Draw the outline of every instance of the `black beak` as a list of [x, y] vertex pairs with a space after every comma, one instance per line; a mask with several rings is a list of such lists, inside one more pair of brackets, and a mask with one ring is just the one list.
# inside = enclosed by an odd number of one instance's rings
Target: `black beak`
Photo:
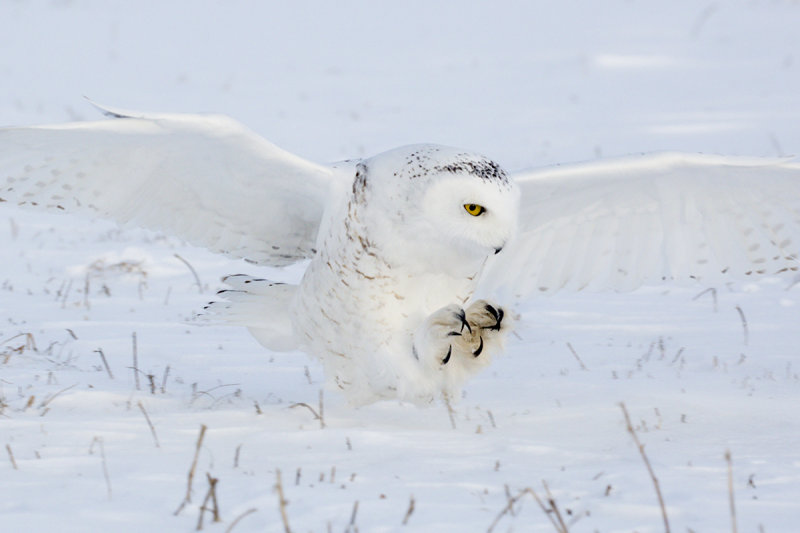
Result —
[[493, 250], [495, 250], [495, 255], [501, 252], [503, 248], [502, 246], [498, 247], [497, 247]]

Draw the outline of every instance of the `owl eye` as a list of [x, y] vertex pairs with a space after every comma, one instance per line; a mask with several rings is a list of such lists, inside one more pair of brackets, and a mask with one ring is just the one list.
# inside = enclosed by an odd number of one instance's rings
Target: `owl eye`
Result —
[[475, 216], [479, 216], [485, 212], [485, 208], [483, 206], [476, 204], [464, 204], [464, 208], [470, 215]]

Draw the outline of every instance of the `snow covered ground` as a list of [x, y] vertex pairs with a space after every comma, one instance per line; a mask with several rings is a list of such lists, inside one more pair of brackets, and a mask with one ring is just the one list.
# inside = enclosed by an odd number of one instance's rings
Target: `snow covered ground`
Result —
[[[502, 515], [510, 499], [529, 487], [546, 501], [548, 488], [569, 531], [664, 531], [654, 484], [626, 426], [620, 402], [624, 403], [659, 482], [672, 531], [730, 531], [727, 450], [731, 454], [736, 517], [740, 531], [795, 532], [800, 522], [800, 287], [776, 279], [714, 287], [649, 287], [630, 294], [560, 294], [528, 302], [507, 354], [468, 386], [461, 403], [427, 409], [387, 402], [353, 410], [333, 391], [324, 391], [319, 366], [302, 354], [270, 354], [241, 330], [194, 326], [194, 312], [213, 296], [222, 274], [240, 272], [294, 279], [299, 270], [271, 271], [209, 254], [164, 236], [100, 221], [29, 212], [2, 205], [0, 214], [0, 530], [14, 531], [192, 531], [213, 477], [221, 523], [205, 512], [202, 528], [209, 531], [284, 531], [284, 516], [293, 531], [556, 531], [529, 493]], [[787, 1], [695, 2], [442, 2], [138, 2], [78, 0], [20, 1], [0, 2], [0, 122], [11, 125], [90, 119], [97, 115], [80, 96], [131, 109], [220, 112], [232, 115], [280, 146], [314, 160], [329, 161], [374, 153], [410, 142], [437, 142], [475, 149], [511, 169], [663, 149], [763, 156], [792, 155], [800, 151], [800, 3]], [[190, 503], [182, 506], [202, 426]], [[285, 504], [279, 505], [278, 471]], [[323, 412], [324, 428], [311, 410]]]

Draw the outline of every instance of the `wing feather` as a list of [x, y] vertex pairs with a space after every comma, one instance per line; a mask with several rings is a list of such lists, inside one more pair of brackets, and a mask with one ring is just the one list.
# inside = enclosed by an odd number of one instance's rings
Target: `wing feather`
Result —
[[181, 237], [190, 243], [259, 263], [282, 266], [311, 256], [334, 176], [333, 168], [315, 164], [277, 148], [227, 116], [130, 113], [111, 109], [105, 111], [113, 120], [45, 126], [0, 129], [0, 200], [64, 211], [82, 211], [159, 230]]
[[739, 158], [673, 153], [658, 153], [527, 171], [513, 175], [521, 189], [520, 229], [514, 241], [488, 266], [482, 291], [509, 289], [518, 297], [564, 289], [631, 290], [643, 284], [668, 280], [711, 283], [751, 276], [797, 272], [800, 265], [800, 163], [782, 159]]

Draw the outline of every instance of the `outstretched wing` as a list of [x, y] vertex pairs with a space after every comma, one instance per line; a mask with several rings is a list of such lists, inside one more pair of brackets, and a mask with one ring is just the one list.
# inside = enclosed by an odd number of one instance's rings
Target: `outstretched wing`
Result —
[[658, 153], [522, 172], [514, 176], [521, 189], [520, 228], [514, 243], [491, 266], [486, 278], [489, 285], [504, 285], [510, 294], [519, 297], [566, 288], [575, 290], [590, 289], [631, 290], [643, 284], [664, 280], [716, 282], [725, 279], [798, 271], [800, 247], [800, 164], [785, 160], [740, 158], [672, 153]]
[[282, 266], [312, 255], [334, 170], [307, 161], [283, 151], [228, 117], [172, 114], [152, 115], [105, 110], [114, 120], [46, 126], [0, 129], [0, 201], [67, 211], [87, 211], [125, 223], [130, 222], [180, 237], [192, 244], [264, 264]]

